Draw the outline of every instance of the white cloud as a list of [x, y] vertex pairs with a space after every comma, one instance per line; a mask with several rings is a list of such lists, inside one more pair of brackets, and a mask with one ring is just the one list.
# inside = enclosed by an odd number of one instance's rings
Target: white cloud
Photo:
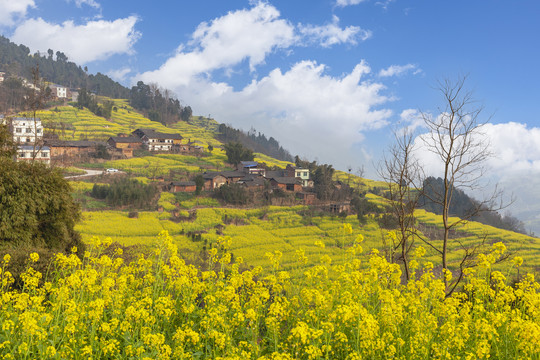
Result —
[[119, 82], [126, 80], [127, 75], [132, 72], [131, 68], [127, 67], [122, 67], [124, 68], [113, 70], [111, 70], [106, 74], [110, 77], [115, 80]]
[[279, 12], [273, 6], [260, 2], [249, 10], [239, 10], [213, 20], [209, 23], [201, 23], [193, 34], [190, 43], [191, 49], [185, 50], [183, 46], [179, 47], [177, 54], [168, 60], [157, 70], [140, 75], [144, 81], [152, 81], [157, 82], [166, 87], [172, 87], [188, 84], [195, 77], [207, 74], [217, 69], [227, 69], [249, 58], [250, 69], [254, 70], [257, 65], [262, 63], [267, 55], [277, 48], [288, 48], [295, 40], [294, 27], [286, 21], [279, 18]]
[[25, 16], [28, 9], [35, 7], [35, 0], [0, 0], [0, 26], [5, 25], [10, 26], [15, 23], [16, 18], [22, 18]]
[[343, 7], [351, 5], [356, 5], [361, 3], [362, 2], [367, 1], [365, 0], [337, 0], [336, 3], [337, 6]]
[[415, 130], [424, 126], [424, 120], [422, 115], [419, 110], [413, 109], [406, 109], [401, 112], [399, 125], [404, 128], [408, 128], [411, 131], [417, 131]]
[[46, 52], [49, 48], [58, 51], [64, 52], [70, 60], [79, 64], [83, 64], [98, 60], [102, 60], [116, 54], [133, 54], [133, 46], [141, 34], [135, 30], [135, 25], [138, 19], [135, 15], [125, 18], [112, 21], [90, 21], [82, 25], [77, 25], [72, 21], [67, 21], [61, 24], [55, 24], [49, 23], [40, 18], [27, 20], [16, 28], [11, 40], [26, 45], [34, 51]]
[[344, 29], [339, 27], [339, 18], [334, 15], [332, 23], [323, 26], [307, 25], [299, 25], [299, 31], [304, 37], [304, 41], [321, 43], [319, 44], [324, 47], [329, 47], [336, 44], [345, 43], [356, 44], [358, 39], [363, 41], [371, 37], [371, 31], [364, 30], [357, 26], [349, 26]]
[[349, 164], [355, 165], [365, 163], [365, 159], [361, 159], [361, 145], [366, 131], [385, 127], [392, 111], [382, 108], [384, 104], [392, 100], [384, 96], [385, 85], [370, 80], [373, 76], [369, 67], [363, 60], [348, 73], [337, 76], [327, 75], [327, 67], [310, 60], [299, 61], [288, 68], [275, 68], [265, 75], [254, 74], [251, 82], [239, 90], [224, 82], [216, 82], [213, 78], [214, 72], [218, 70], [226, 74], [233, 74], [243, 62], [248, 62], [251, 70], [263, 63], [269, 54], [278, 50], [288, 51], [295, 46], [302, 46], [307, 37], [328, 46], [338, 43], [351, 43], [366, 35], [357, 27], [340, 29], [337, 23], [340, 19], [334, 18], [332, 24], [324, 26], [295, 26], [280, 17], [279, 13], [271, 4], [253, 1], [250, 9], [231, 12], [224, 16], [200, 25], [194, 33], [188, 46], [180, 46], [177, 53], [169, 59], [158, 69], [133, 77], [132, 81], [156, 82], [180, 95], [182, 101], [191, 106], [196, 113], [213, 114], [218, 122], [229, 123], [236, 127], [248, 129], [252, 126], [269, 136], [279, 139], [282, 145], [293, 153], [331, 163], [344, 168]]
[[273, 136], [278, 139], [282, 145], [293, 153], [331, 163], [342, 168], [350, 164], [359, 164], [364, 162], [350, 150], [364, 139], [363, 132], [384, 127], [391, 115], [390, 110], [376, 108], [389, 100], [381, 93], [384, 89], [383, 84], [373, 83], [363, 78], [371, 72], [369, 66], [361, 61], [351, 72], [340, 77], [333, 77], [326, 74], [326, 67], [311, 61], [301, 61], [285, 72], [276, 68], [260, 80], [254, 80], [240, 91], [234, 91], [228, 84], [211, 82], [207, 79], [199, 78], [184, 86], [178, 86], [173, 89], [177, 94], [182, 94], [182, 99], [196, 111], [213, 114], [219, 122], [230, 123], [237, 127], [248, 129], [252, 126], [269, 136]]
[[101, 8], [101, 5], [94, 0], [65, 0], [69, 2], [74, 1], [77, 7], [81, 8], [83, 4], [85, 4], [89, 6], [94, 8], [99, 9]]
[[414, 70], [413, 74], [417, 74], [421, 72], [420, 68], [419, 70], [417, 66], [418, 65], [411, 64], [407, 64], [405, 65], [392, 65], [386, 69], [384, 69], [380, 70], [379, 75], [381, 77], [401, 76], [402, 75], [410, 71]]

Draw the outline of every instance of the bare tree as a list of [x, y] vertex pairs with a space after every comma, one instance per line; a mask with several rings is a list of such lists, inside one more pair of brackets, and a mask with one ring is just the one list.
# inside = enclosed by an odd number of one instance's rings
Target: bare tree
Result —
[[[443, 183], [441, 188], [433, 187], [429, 189], [424, 189], [424, 195], [442, 209], [443, 232], [442, 245], [436, 245], [429, 241], [429, 245], [441, 255], [443, 272], [449, 271], [447, 259], [450, 231], [457, 226], [469, 220], [481, 211], [494, 210], [495, 206], [495, 201], [501, 197], [501, 193], [496, 189], [492, 194], [483, 200], [477, 201], [473, 209], [466, 215], [457, 220], [450, 220], [450, 209], [456, 189], [473, 191], [484, 187], [480, 181], [486, 170], [485, 166], [486, 162], [492, 155], [489, 142], [482, 130], [489, 120], [489, 116], [485, 121], [480, 116], [484, 108], [474, 100], [471, 92], [465, 89], [466, 76], [462, 76], [457, 81], [446, 79], [438, 82], [438, 88], [444, 99], [444, 105], [439, 109], [439, 115], [434, 117], [422, 112], [423, 120], [429, 132], [423, 139], [425, 147], [434, 154], [442, 164], [443, 176]], [[462, 270], [469, 259], [476, 253], [476, 249], [467, 249], [462, 245], [465, 255], [461, 263], [459, 276], [449, 285], [445, 279], [447, 287], [447, 294], [451, 293], [456, 287], [462, 276]], [[499, 203], [497, 210], [503, 208]]]
[[[417, 207], [421, 192], [420, 184], [422, 183], [423, 175], [422, 169], [418, 161], [414, 156], [414, 139], [413, 132], [406, 128], [400, 131], [394, 131], [395, 143], [391, 146], [378, 167], [379, 176], [388, 184], [388, 196], [393, 215], [396, 217], [398, 225], [398, 233], [392, 244], [392, 261], [400, 260], [403, 264], [405, 277], [408, 281], [410, 277], [408, 261], [408, 255], [414, 243], [414, 239], [416, 232], [414, 211]], [[399, 251], [399, 258], [395, 260], [394, 256]]]

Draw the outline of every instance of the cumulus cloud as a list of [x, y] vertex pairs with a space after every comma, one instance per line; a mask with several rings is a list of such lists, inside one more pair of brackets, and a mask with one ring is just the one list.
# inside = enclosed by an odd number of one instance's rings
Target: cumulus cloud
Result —
[[336, 3], [337, 6], [343, 7], [351, 5], [356, 5], [362, 2], [367, 1], [365, 0], [337, 0]]
[[253, 126], [259, 131], [276, 138], [293, 153], [331, 163], [344, 169], [348, 164], [364, 163], [359, 157], [365, 132], [386, 126], [392, 113], [383, 107], [390, 99], [384, 95], [385, 88], [383, 84], [372, 81], [371, 69], [365, 61], [358, 63], [350, 72], [337, 76], [328, 75], [328, 67], [311, 60], [299, 61], [287, 68], [275, 68], [261, 77], [255, 73], [251, 82], [237, 89], [224, 82], [218, 82], [212, 78], [215, 71], [234, 73], [232, 69], [248, 61], [251, 71], [264, 62], [268, 54], [279, 50], [288, 51], [295, 46], [303, 46], [306, 39], [328, 46], [340, 43], [353, 43], [368, 36], [358, 27], [339, 28], [339, 20], [336, 16], [329, 25], [319, 26], [294, 25], [283, 19], [274, 7], [265, 2], [252, 2], [252, 8], [232, 12], [199, 26], [186, 46], [180, 46], [176, 54], [170, 58], [158, 69], [135, 76], [132, 81], [156, 82], [180, 95], [183, 101], [197, 111], [215, 115], [218, 122], [229, 123], [236, 127], [247, 129]]
[[14, 24], [17, 18], [22, 18], [25, 16], [28, 9], [35, 7], [35, 0], [0, 0], [0, 26], [10, 26]]
[[61, 24], [50, 23], [40, 18], [27, 20], [16, 28], [11, 39], [16, 42], [25, 44], [34, 51], [45, 52], [49, 49], [64, 52], [70, 60], [80, 64], [84, 64], [97, 60], [102, 60], [116, 54], [133, 54], [133, 46], [140, 36], [139, 32], [135, 30], [135, 25], [138, 19], [135, 15], [126, 18], [109, 21], [102, 20], [96, 21], [90, 21], [82, 25], [77, 25], [72, 21], [67, 21]]
[[393, 65], [385, 69], [380, 70], [379, 74], [377, 74], [381, 77], [383, 77], [400, 76], [412, 70], [414, 74], [418, 74], [422, 70], [418, 69], [417, 65], [411, 64], [407, 64], [405, 65]]
[[113, 70], [111, 70], [106, 74], [110, 77], [115, 80], [119, 82], [126, 80], [127, 75], [132, 72], [131, 68], [127, 67], [122, 67], [124, 68]]
[[189, 84], [195, 77], [207, 74], [217, 69], [226, 69], [248, 59], [251, 70], [264, 61], [267, 54], [277, 48], [287, 48], [295, 41], [294, 26], [279, 17], [279, 12], [274, 7], [264, 3], [258, 3], [253, 8], [230, 12], [224, 16], [213, 20], [209, 23], [205, 22], [199, 25], [193, 34], [187, 50], [181, 45], [176, 54], [165, 62], [158, 70], [145, 73], [141, 75], [143, 80], [157, 82], [166, 87], [173, 87]]
[[94, 0], [65, 0], [68, 2], [74, 1], [77, 7], [81, 8], [84, 4], [94, 8], [99, 9], [101, 8], [101, 5]]
[[424, 120], [421, 112], [415, 109], [404, 109], [400, 114], [400, 118], [399, 125], [404, 128], [408, 128], [411, 131], [415, 131], [419, 128], [424, 127]]
[[303, 40], [312, 43], [318, 43], [324, 47], [330, 47], [330, 46], [343, 43], [356, 44], [358, 40], [364, 41], [371, 37], [372, 33], [370, 31], [364, 30], [357, 26], [349, 26], [343, 29], [339, 27], [339, 18], [334, 15], [332, 23], [323, 26], [307, 25], [299, 24], [299, 31], [303, 36]]

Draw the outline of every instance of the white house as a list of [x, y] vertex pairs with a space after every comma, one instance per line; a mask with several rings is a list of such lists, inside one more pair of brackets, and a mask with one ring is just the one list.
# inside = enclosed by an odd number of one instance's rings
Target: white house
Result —
[[19, 145], [17, 149], [17, 155], [16, 157], [17, 161], [37, 161], [42, 162], [49, 165], [51, 160], [50, 155], [50, 148], [46, 146], [23, 145]]
[[38, 118], [35, 119], [31, 118], [20, 118], [18, 117], [11, 120], [11, 129], [14, 141], [20, 144], [33, 144], [42, 140], [43, 138], [43, 126], [41, 120]]
[[54, 84], [49, 86], [52, 91], [52, 92], [56, 97], [61, 99], [63, 98], [67, 98], [68, 89], [67, 88], [60, 85]]
[[5, 79], [5, 74], [4, 72], [0, 72], [0, 83], [2, 83]]

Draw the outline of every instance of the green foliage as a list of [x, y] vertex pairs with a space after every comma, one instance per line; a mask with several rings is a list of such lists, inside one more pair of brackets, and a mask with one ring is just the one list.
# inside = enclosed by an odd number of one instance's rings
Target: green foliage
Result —
[[94, 184], [91, 192], [91, 196], [97, 199], [104, 199], [111, 206], [132, 206], [138, 208], [147, 208], [152, 206], [158, 192], [155, 186], [151, 185], [146, 185], [134, 179], [126, 178], [122, 178], [109, 185]]
[[252, 150], [283, 161], [292, 161], [293, 159], [290, 153], [280, 145], [278, 141], [271, 136], [268, 140], [265, 135], [259, 132], [257, 134], [256, 130], [252, 128], [247, 134], [241, 130], [235, 129], [224, 124], [220, 124], [218, 130], [217, 138], [223, 142], [235, 142], [240, 143]]
[[73, 200], [69, 183], [62, 176], [60, 172], [38, 163], [34, 164], [15, 162], [9, 159], [0, 159], [0, 241], [4, 241], [15, 246], [29, 246], [44, 247], [54, 249], [68, 249], [72, 246], [81, 246], [78, 235], [74, 230], [75, 223], [79, 220], [80, 216], [79, 206]]
[[254, 156], [253, 151], [249, 149], [244, 147], [241, 143], [237, 142], [231, 142], [224, 145], [225, 153], [226, 151], [227, 161], [231, 164], [236, 165], [242, 161], [254, 161]]
[[247, 193], [244, 187], [238, 184], [226, 184], [214, 190], [214, 195], [215, 197], [224, 201], [229, 204], [242, 205], [247, 204], [248, 198]]
[[149, 119], [153, 121], [159, 122], [165, 125], [174, 123], [180, 120], [188, 121], [192, 114], [192, 107], [182, 107], [179, 100], [175, 98], [170, 90], [166, 89], [161, 89], [155, 86], [148, 85], [141, 81], [138, 81], [136, 86], [133, 86], [130, 91], [130, 105], [146, 114]]
[[316, 167], [312, 172], [312, 176], [314, 183], [314, 188], [316, 193], [319, 199], [324, 200], [329, 199], [334, 189], [333, 180], [333, 175], [335, 170], [333, 169], [332, 165], [324, 164]]
[[0, 158], [6, 158], [11, 159], [16, 153], [16, 145], [10, 132], [7, 126], [0, 124]]
[[200, 194], [204, 186], [204, 180], [203, 176], [199, 174], [195, 177], [194, 181], [196, 185], [196, 189], [195, 194], [198, 195]]
[[112, 109], [114, 105], [114, 102], [109, 100], [104, 101], [102, 105], [99, 105], [96, 97], [85, 89], [84, 88], [80, 90], [77, 105], [80, 110], [84, 107], [88, 108], [91, 112], [97, 116], [103, 117], [107, 119], [110, 119], [112, 115]]

